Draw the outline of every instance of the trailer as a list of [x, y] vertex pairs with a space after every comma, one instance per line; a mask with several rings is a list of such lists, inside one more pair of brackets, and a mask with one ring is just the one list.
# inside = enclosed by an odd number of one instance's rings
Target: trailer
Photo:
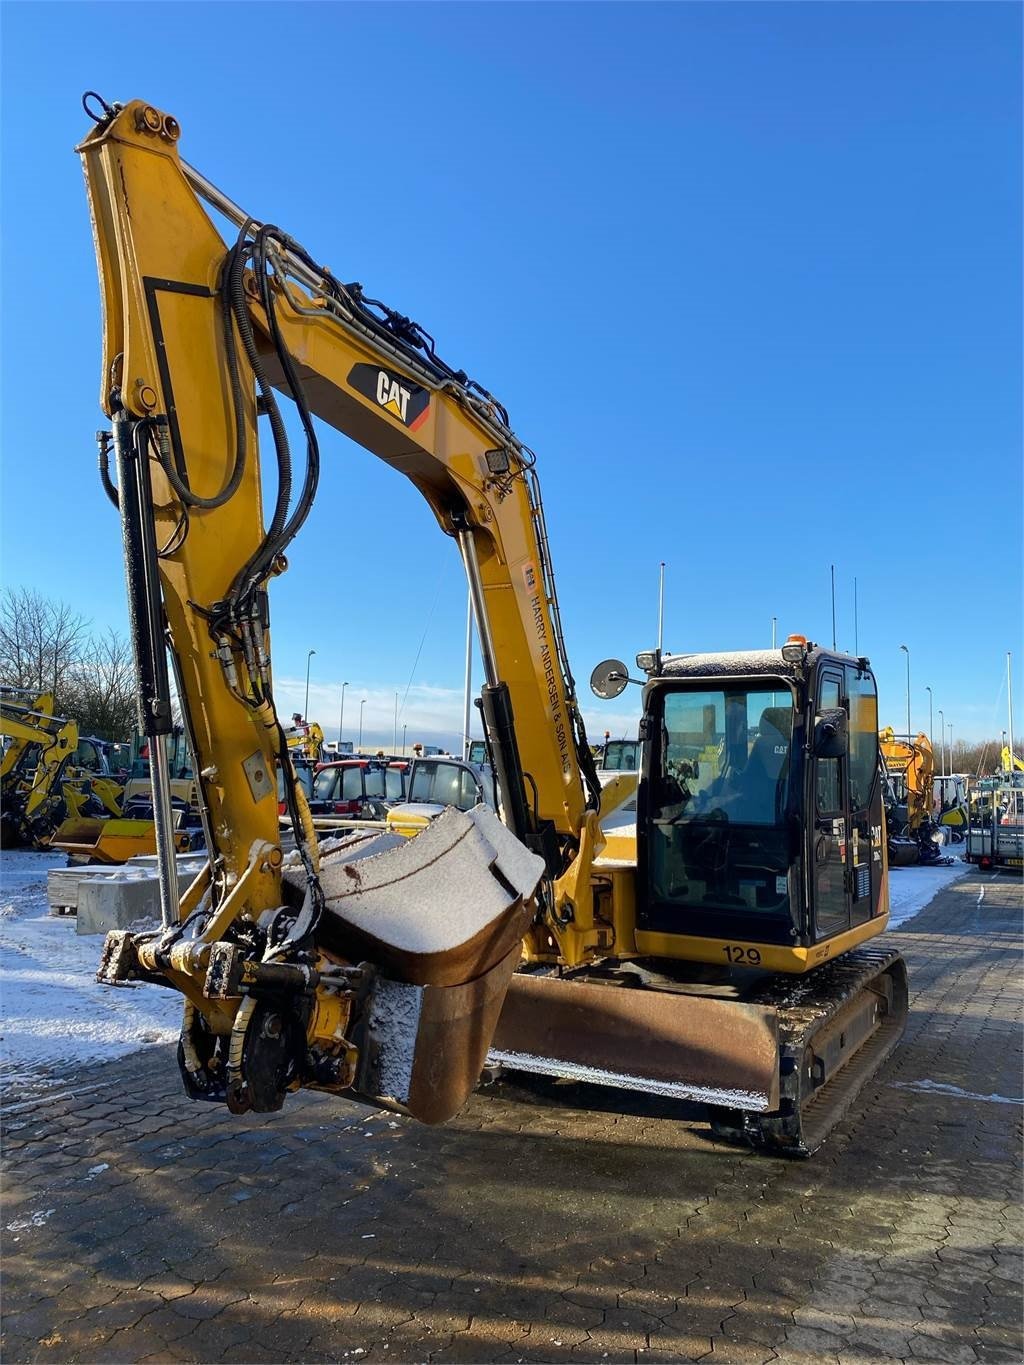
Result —
[[970, 785], [968, 791], [968, 824], [966, 860], [983, 868], [1024, 868], [1024, 773], [1012, 772], [979, 779]]

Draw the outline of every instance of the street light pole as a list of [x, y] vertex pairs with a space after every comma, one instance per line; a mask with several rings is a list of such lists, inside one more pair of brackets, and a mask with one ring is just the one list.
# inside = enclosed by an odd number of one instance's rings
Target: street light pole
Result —
[[939, 712], [940, 720], [940, 760], [941, 776], [945, 777], [945, 732], [944, 713], [940, 708]]
[[1014, 754], [1012, 691], [1011, 652], [1007, 651], [1007, 658], [1008, 713], [1008, 731], [1010, 754], [1010, 767], [1011, 778], [1014, 771], [1013, 758]]
[[954, 726], [952, 722], [948, 723], [949, 737], [949, 763], [950, 775], [952, 775], [953, 769], [953, 732]]
[[358, 734], [358, 747], [361, 751], [363, 740], [363, 709], [365, 706], [367, 699], [363, 698], [360, 703], [359, 725]]
[[925, 690], [929, 693], [929, 743], [934, 751], [933, 722], [933, 699], [932, 688], [927, 685]]
[[771, 622], [771, 646], [773, 650], [776, 648], [776, 633], [777, 617], [772, 615]]
[[308, 722], [308, 707], [310, 676], [310, 669], [311, 659], [316, 653], [316, 649], [309, 649], [307, 656], [306, 682], [305, 689], [305, 699], [303, 717], [304, 722]]
[[344, 715], [345, 693], [348, 685], [348, 681], [343, 681], [341, 691], [341, 696], [339, 718], [338, 752], [340, 753], [343, 734], [343, 723]]
[[403, 758], [406, 754], [406, 741], [407, 723], [403, 723], [402, 730], [402, 752]]
[[907, 698], [907, 733], [908, 741], [912, 740], [911, 719], [911, 707], [910, 656], [909, 649], [905, 644], [901, 644], [900, 649], [906, 653], [906, 666], [907, 680], [906, 684]]

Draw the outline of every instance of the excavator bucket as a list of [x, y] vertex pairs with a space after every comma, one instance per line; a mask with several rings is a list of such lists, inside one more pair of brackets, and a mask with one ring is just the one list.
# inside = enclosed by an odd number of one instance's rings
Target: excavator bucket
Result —
[[[70, 818], [62, 823], [49, 840], [50, 848], [65, 852], [75, 861], [109, 864], [121, 864], [138, 855], [154, 855], [156, 851], [155, 825], [153, 821], [121, 818]], [[174, 836], [177, 852], [188, 852], [189, 836], [187, 832], [176, 832]]]
[[543, 975], [519, 974], [512, 979], [487, 1062], [512, 1070], [610, 1086], [752, 1112], [769, 1112], [779, 1107], [779, 1042], [776, 1009], [709, 997], [628, 987]]
[[[426, 1123], [440, 1123], [455, 1115], [478, 1083], [510, 980], [521, 958], [521, 940], [535, 912], [534, 895], [544, 869], [543, 860], [526, 849], [488, 808], [481, 805], [466, 813], [449, 807], [411, 841], [392, 834], [348, 841], [321, 862], [320, 877], [326, 907], [317, 932], [318, 947], [351, 962], [372, 962], [376, 971], [366, 1008], [359, 1072], [353, 1091], [377, 1104], [404, 1112]], [[286, 891], [301, 895], [304, 878], [292, 870], [285, 874]]]

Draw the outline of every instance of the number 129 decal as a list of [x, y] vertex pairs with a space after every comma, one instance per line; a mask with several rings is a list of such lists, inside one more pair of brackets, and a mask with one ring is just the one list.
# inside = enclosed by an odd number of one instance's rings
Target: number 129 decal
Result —
[[727, 945], [722, 949], [727, 959], [731, 964], [757, 966], [761, 964], [761, 954], [757, 948], [740, 945]]

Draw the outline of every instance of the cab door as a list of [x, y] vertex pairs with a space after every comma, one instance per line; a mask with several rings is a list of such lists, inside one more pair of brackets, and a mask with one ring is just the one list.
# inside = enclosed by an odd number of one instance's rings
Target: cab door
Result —
[[[849, 778], [847, 758], [825, 758], [815, 755], [812, 761], [812, 785], [814, 813], [812, 856], [813, 860], [813, 904], [815, 919], [815, 943], [851, 928], [851, 895], [849, 873]], [[824, 669], [819, 680], [817, 710], [838, 709], [843, 705], [843, 680], [841, 671]]]

